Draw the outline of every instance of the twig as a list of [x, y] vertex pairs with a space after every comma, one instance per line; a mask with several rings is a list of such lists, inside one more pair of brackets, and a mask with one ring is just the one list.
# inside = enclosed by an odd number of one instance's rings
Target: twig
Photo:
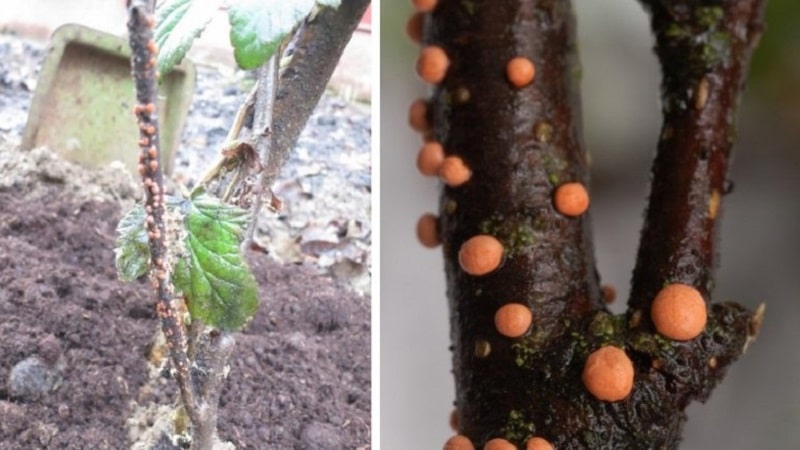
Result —
[[132, 70], [135, 81], [137, 103], [134, 108], [140, 131], [139, 145], [140, 149], [139, 170], [145, 190], [146, 223], [151, 255], [151, 279], [156, 293], [157, 311], [175, 369], [183, 403], [192, 422], [196, 423], [198, 415], [195, 409], [195, 394], [191, 380], [190, 365], [186, 354], [187, 342], [181, 314], [175, 306], [182, 299], [176, 298], [171, 281], [171, 262], [169, 258], [167, 238], [169, 232], [165, 219], [166, 210], [162, 168], [160, 157], [157, 106], [157, 49], [153, 37], [154, 18], [153, 13], [153, 2], [146, 0], [132, 0], [129, 4], [129, 19], [128, 26], [130, 38]]
[[744, 86], [751, 53], [763, 29], [762, 17], [766, 0], [729, 0], [714, 2], [641, 0], [651, 15], [653, 31], [656, 37], [656, 51], [663, 70], [662, 101], [664, 120], [653, 170], [651, 193], [634, 274], [629, 307], [633, 310], [642, 309], [646, 318], [652, 299], [665, 282], [680, 282], [698, 288], [708, 302], [713, 286], [713, 270], [716, 265], [716, 236], [732, 147], [735, 135], [735, 119], [740, 96]]
[[344, 50], [366, 9], [370, 5], [370, 0], [343, 0], [337, 9], [325, 7], [302, 24], [291, 61], [281, 73], [278, 85], [278, 90], [274, 108], [273, 141], [263, 186], [271, 187], [281, 168], [286, 162], [299, 135], [320, 98]]
[[[277, 90], [279, 65], [277, 64], [283, 51], [277, 51], [265, 64], [260, 67], [258, 74], [258, 85], [255, 98], [253, 128], [253, 138], [255, 151], [260, 159], [261, 167], [267, 167], [272, 157], [272, 150], [275, 137], [273, 125], [275, 98]], [[266, 174], [262, 171], [259, 177], [257, 194], [253, 206], [251, 219], [242, 246], [243, 250], [249, 248], [253, 240], [254, 234], [257, 227], [258, 217], [265, 192], [269, 191]]]
[[[499, 308], [512, 302], [527, 305], [535, 313], [531, 348], [559, 348], [572, 320], [604, 308], [593, 258], [588, 216], [567, 218], [552, 207], [554, 188], [565, 182], [579, 182], [588, 187], [586, 154], [581, 137], [580, 109], [576, 77], [575, 24], [570, 2], [501, 1], [470, 11], [459, 1], [440, 1], [426, 34], [426, 44], [444, 47], [451, 65], [444, 80], [435, 90], [430, 103], [435, 140], [442, 143], [447, 155], [460, 157], [471, 170], [471, 178], [462, 186], [444, 188], [440, 201], [440, 226], [449, 292], [459, 431], [471, 437], [476, 448], [480, 448], [491, 438], [500, 436], [515, 410], [522, 420], [544, 420], [543, 412], [553, 404], [541, 380], [543, 364], [536, 373], [517, 365], [518, 347], [529, 345], [499, 334], [493, 319]], [[504, 245], [504, 263], [496, 272], [478, 277], [468, 274], [459, 264], [459, 250], [467, 240], [479, 234], [491, 235]], [[535, 64], [535, 81], [523, 88], [514, 87], [505, 76], [507, 63], [514, 57], [525, 57]], [[536, 18], [510, 27], [520, 15]]]
[[[255, 99], [258, 86], [258, 82], [256, 82], [245, 101], [239, 108], [226, 138], [225, 142], [225, 146], [231, 145], [234, 141], [238, 139], [247, 117], [253, 113], [253, 108], [255, 104]], [[207, 188], [209, 183], [213, 180], [219, 177], [222, 169], [226, 164], [228, 158], [222, 153], [218, 158], [216, 162], [211, 165], [197, 183], [192, 190], [193, 192], [201, 188]]]

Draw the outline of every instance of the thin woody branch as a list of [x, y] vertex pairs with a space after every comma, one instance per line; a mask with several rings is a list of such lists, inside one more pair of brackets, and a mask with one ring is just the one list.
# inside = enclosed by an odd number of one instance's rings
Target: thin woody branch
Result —
[[294, 45], [291, 62], [281, 72], [276, 95], [272, 127], [274, 131], [269, 160], [263, 185], [268, 187], [272, 185], [282, 166], [287, 161], [296, 141], [323, 92], [348, 42], [370, 3], [370, 0], [343, 0], [338, 8], [324, 8], [307, 19], [306, 23], [301, 24], [301, 33]]
[[155, 290], [157, 311], [177, 375], [182, 401], [191, 420], [196, 423], [195, 394], [191, 380], [190, 364], [186, 354], [187, 340], [181, 314], [174, 305], [182, 300], [176, 299], [171, 280], [171, 263], [167, 249], [167, 239], [168, 235], [162, 165], [160, 158], [157, 105], [157, 48], [153, 38], [154, 19], [152, 2], [145, 0], [134, 0], [129, 3], [129, 19], [128, 26], [131, 51], [132, 72], [134, 77], [137, 103], [134, 108], [140, 131], [139, 145], [140, 152], [138, 169], [145, 189], [146, 224], [151, 256], [151, 279]]
[[686, 1], [663, 1], [641, 0], [650, 13], [656, 41], [655, 49], [662, 66], [662, 105], [664, 120], [653, 170], [651, 193], [634, 274], [629, 305], [632, 310], [648, 311], [652, 300], [665, 283], [681, 283], [696, 287], [708, 303], [713, 286], [713, 270], [717, 264], [717, 233], [722, 201], [726, 191], [728, 169], [735, 136], [735, 119], [752, 52], [763, 29], [762, 18], [766, 0]]
[[[503, 1], [467, 3], [441, 0], [430, 14], [417, 69], [423, 79], [436, 85], [423, 122], [433, 123], [432, 141], [443, 148], [445, 158], [438, 171], [445, 184], [441, 195], [438, 227], [443, 245], [450, 303], [458, 429], [478, 448], [496, 437], [524, 446], [527, 439], [542, 434], [554, 439], [552, 426], [545, 426], [547, 408], [557, 404], [554, 390], [545, 387], [542, 376], [551, 377], [550, 385], [565, 376], [565, 367], [550, 366], [552, 374], [535, 353], [557, 351], [569, 329], [591, 313], [604, 308], [595, 267], [587, 212], [589, 175], [581, 133], [574, 17], [569, 2]], [[573, 192], [579, 204], [562, 204], [561, 187]], [[481, 268], [499, 244], [497, 261]], [[527, 423], [528, 431], [517, 430], [517, 423]], [[515, 330], [512, 324], [521, 320], [522, 327]], [[535, 371], [526, 365], [530, 364], [540, 363]]]
[[[258, 71], [258, 84], [256, 88], [254, 108], [253, 128], [255, 152], [260, 160], [260, 167], [269, 167], [269, 162], [279, 154], [273, 154], [274, 143], [278, 140], [275, 134], [273, 125], [279, 72], [278, 62], [282, 52], [282, 45], [281, 50], [271, 57]], [[251, 221], [242, 244], [243, 249], [249, 248], [252, 243], [257, 224], [257, 218], [260, 211], [265, 194], [270, 191], [270, 181], [267, 171], [260, 173], [256, 188], [258, 192], [254, 201]]]

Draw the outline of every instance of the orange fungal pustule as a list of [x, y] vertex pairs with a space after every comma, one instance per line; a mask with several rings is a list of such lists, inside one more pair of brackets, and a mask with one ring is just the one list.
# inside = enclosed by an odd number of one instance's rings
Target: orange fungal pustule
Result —
[[586, 360], [582, 375], [582, 381], [589, 392], [599, 400], [615, 402], [621, 400], [628, 396], [633, 388], [634, 374], [633, 364], [624, 350], [614, 346], [604, 346], [591, 353]]
[[435, 215], [428, 213], [421, 216], [417, 223], [416, 230], [419, 242], [425, 247], [430, 248], [434, 248], [441, 243], [438, 228], [438, 220]]
[[554, 205], [557, 211], [564, 215], [574, 217], [579, 216], [587, 210], [590, 202], [588, 192], [583, 184], [578, 182], [569, 182], [561, 185], [556, 188], [554, 195]]
[[463, 243], [459, 251], [458, 257], [460, 266], [467, 273], [474, 276], [480, 276], [488, 274], [497, 269], [501, 264], [503, 260], [504, 250], [503, 245], [495, 237], [484, 234], [480, 234], [472, 237]]
[[417, 167], [421, 174], [428, 176], [435, 176], [439, 174], [439, 171], [445, 158], [444, 149], [440, 143], [433, 141], [431, 142], [426, 142], [420, 149], [416, 160]]
[[423, 99], [417, 99], [410, 105], [408, 121], [412, 129], [420, 133], [424, 133], [430, 130], [430, 125], [427, 118], [427, 108], [428, 110], [427, 102]]
[[424, 14], [420, 12], [412, 14], [406, 24], [406, 33], [410, 40], [415, 43], [420, 43], [422, 39], [423, 29], [423, 22]]
[[411, 0], [416, 10], [420, 12], [429, 12], [433, 10], [436, 6], [439, 0]]
[[506, 75], [510, 83], [516, 87], [521, 88], [526, 86], [532, 82], [535, 76], [535, 67], [532, 61], [524, 57], [515, 57], [508, 62], [506, 68]]
[[423, 48], [420, 52], [416, 67], [418, 75], [425, 81], [432, 84], [436, 84], [442, 81], [446, 74], [450, 64], [449, 59], [444, 49], [438, 46], [431, 45]]
[[606, 284], [601, 286], [601, 291], [603, 298], [606, 304], [610, 304], [614, 302], [616, 298], [616, 289], [611, 285]]
[[484, 450], [517, 450], [516, 446], [507, 440], [502, 438], [495, 438], [488, 441], [484, 446]]
[[474, 446], [470, 439], [463, 435], [456, 435], [448, 439], [444, 445], [443, 450], [475, 450]]
[[516, 303], [509, 303], [499, 308], [495, 315], [495, 325], [499, 333], [507, 337], [514, 338], [522, 336], [529, 330], [533, 319], [532, 312], [528, 306]]
[[451, 187], [458, 187], [469, 181], [472, 175], [472, 171], [460, 157], [456, 156], [447, 156], [442, 162], [439, 169], [439, 176], [444, 183]]
[[693, 339], [704, 331], [707, 320], [707, 307], [702, 295], [698, 290], [691, 286], [684, 284], [676, 283], [665, 286], [656, 296], [651, 307], [651, 318], [656, 329], [663, 336], [673, 340], [684, 341]]
[[550, 442], [543, 438], [539, 437], [531, 437], [526, 443], [525, 450], [554, 450], [553, 446]]

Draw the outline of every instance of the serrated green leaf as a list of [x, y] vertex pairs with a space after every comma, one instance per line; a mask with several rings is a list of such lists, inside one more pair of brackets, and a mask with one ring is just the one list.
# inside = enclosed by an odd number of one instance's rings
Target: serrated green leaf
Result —
[[157, 44], [161, 44], [164, 40], [169, 31], [173, 29], [177, 23], [186, 13], [192, 1], [193, 0], [166, 0], [164, 1], [159, 1], [156, 10], [156, 27], [154, 31], [154, 38]]
[[115, 262], [118, 276], [122, 281], [129, 282], [134, 280], [145, 274], [149, 268], [150, 252], [145, 226], [145, 219], [144, 208], [140, 205], [135, 205], [120, 221], [117, 227], [118, 236], [115, 247]]
[[307, 15], [315, 5], [315, 0], [235, 0], [229, 7], [229, 21], [231, 26], [230, 37], [231, 43], [234, 48], [234, 56], [240, 67], [244, 69], [255, 69], [264, 63], [277, 49], [283, 38], [292, 31], [295, 25]]
[[159, 3], [156, 13], [157, 20], [154, 38], [159, 49], [158, 60], [158, 69], [162, 76], [166, 74], [183, 59], [195, 40], [202, 32], [211, 20], [223, 2], [223, 0], [166, 0]]
[[238, 330], [254, 315], [258, 305], [256, 282], [239, 249], [247, 224], [247, 211], [223, 203], [211, 196], [201, 194], [187, 201], [185, 222], [187, 231], [186, 246], [187, 254], [176, 262], [172, 278], [176, 288], [188, 298], [188, 310], [193, 319], [201, 320], [205, 324], [224, 330]]

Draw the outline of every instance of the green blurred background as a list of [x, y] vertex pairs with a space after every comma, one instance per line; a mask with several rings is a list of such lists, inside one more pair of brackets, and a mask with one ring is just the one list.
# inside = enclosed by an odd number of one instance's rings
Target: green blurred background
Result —
[[[691, 405], [682, 449], [800, 449], [800, 240], [797, 230], [800, 225], [800, 0], [770, 0], [767, 12], [767, 29], [754, 59], [754, 66], [739, 118], [739, 134], [731, 176], [736, 188], [723, 202], [721, 262], [714, 301], [736, 301], [753, 308], [766, 301], [767, 313], [760, 338], [736, 364], [706, 404]], [[407, 105], [428, 92], [412, 71], [418, 49], [405, 36], [405, 23], [412, 10], [409, 0], [390, 0], [381, 3], [381, 446], [382, 450], [438, 449], [452, 433], [447, 424], [455, 393], [450, 372], [449, 331], [441, 250], [425, 250], [416, 241], [414, 230], [418, 216], [437, 209], [438, 183], [418, 175], [414, 163], [421, 139], [407, 127]], [[658, 100], [660, 73], [652, 48], [648, 17], [635, 0], [575, 0], [583, 68], [582, 89], [586, 144], [592, 155], [592, 214], [596, 252], [602, 281], [616, 287], [619, 296], [613, 310], [621, 313], [626, 302], [648, 188], [649, 170], [661, 121]]]

